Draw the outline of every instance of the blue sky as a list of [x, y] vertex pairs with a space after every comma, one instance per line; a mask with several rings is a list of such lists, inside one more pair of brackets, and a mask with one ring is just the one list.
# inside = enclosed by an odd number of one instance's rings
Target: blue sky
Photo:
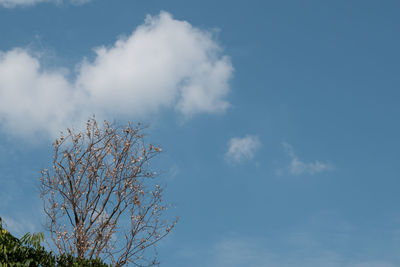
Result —
[[51, 142], [58, 132], [73, 125], [77, 127], [91, 114], [123, 123], [129, 120], [150, 123], [148, 141], [161, 144], [165, 152], [156, 160], [157, 167], [165, 172], [167, 199], [176, 205], [168, 213], [181, 217], [177, 229], [158, 246], [162, 266], [247, 266], [251, 267], [270, 266], [334, 266], [387, 267], [400, 266], [400, 213], [399, 174], [400, 168], [399, 85], [400, 39], [398, 33], [400, 22], [398, 1], [180, 1], [176, 0], [164, 1], [101, 0], [79, 1], [0, 0], [0, 179], [2, 187], [0, 213], [16, 236], [28, 231], [41, 231], [44, 220], [38, 189], [40, 170], [48, 166], [51, 156]]

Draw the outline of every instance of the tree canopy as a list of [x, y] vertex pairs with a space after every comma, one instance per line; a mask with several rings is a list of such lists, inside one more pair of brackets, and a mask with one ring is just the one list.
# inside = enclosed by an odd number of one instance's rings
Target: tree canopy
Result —
[[151, 266], [159, 264], [154, 253], [147, 253], [148, 249], [170, 233], [171, 229], [175, 226], [176, 220], [170, 223], [162, 217], [167, 207], [163, 199], [163, 187], [157, 183], [157, 173], [152, 169], [151, 162], [153, 158], [161, 152], [161, 147], [144, 143], [144, 128], [141, 124], [133, 125], [129, 123], [123, 127], [119, 127], [106, 122], [100, 127], [94, 118], [87, 121], [86, 129], [82, 131], [76, 131], [69, 129], [66, 134], [55, 140], [54, 145], [54, 157], [50, 168], [42, 170], [41, 183], [41, 194], [44, 204], [44, 210], [48, 219], [47, 225], [54, 243], [60, 254], [74, 255], [79, 258], [97, 259], [101, 258], [109, 260], [114, 266], [121, 266], [130, 263], [140, 266]]

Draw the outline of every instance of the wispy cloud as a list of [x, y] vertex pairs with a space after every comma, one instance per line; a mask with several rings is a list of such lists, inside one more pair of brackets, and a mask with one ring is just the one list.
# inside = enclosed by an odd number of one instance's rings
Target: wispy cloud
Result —
[[[320, 244], [317, 246], [309, 246], [305, 243], [291, 248], [280, 251], [274, 248], [264, 240], [247, 238], [228, 238], [217, 242], [214, 246], [214, 252], [207, 266], [217, 267], [235, 267], [243, 266], [254, 267], [269, 266], [292, 267], [335, 267], [339, 266], [348, 267], [392, 267], [399, 266], [387, 260], [375, 259], [368, 260], [356, 259], [347, 258], [344, 254], [337, 251], [325, 248]], [[281, 245], [288, 242], [284, 240], [277, 240]]]
[[[320, 267], [392, 267], [399, 266], [400, 260], [398, 256], [396, 242], [393, 243], [393, 236], [397, 235], [398, 229], [396, 225], [386, 228], [386, 235], [376, 233], [369, 235], [364, 234], [363, 229], [357, 222], [353, 223], [341, 217], [340, 212], [325, 210], [309, 216], [302, 216], [296, 220], [289, 222], [290, 226], [268, 228], [264, 231], [250, 234], [245, 231], [220, 233], [214, 241], [198, 244], [187, 244], [178, 246], [176, 250], [177, 255], [174, 259], [178, 266], [189, 266], [198, 267], [202, 266], [217, 267]], [[376, 243], [380, 245], [370, 245]]]
[[109, 116], [128, 116], [135, 119], [140, 119], [147, 115], [170, 109], [175, 111], [183, 117], [188, 118], [201, 113], [222, 113], [229, 107], [226, 97], [230, 90], [229, 81], [232, 77], [233, 67], [228, 57], [223, 55], [220, 47], [211, 33], [194, 27], [187, 22], [176, 20], [168, 13], [164, 12], [157, 16], [147, 16], [144, 24], [140, 26], [129, 36], [118, 39], [112, 47], [101, 46], [95, 49], [96, 56], [93, 61], [84, 59], [78, 66], [74, 81], [68, 81], [65, 70], [47, 69], [41, 66], [40, 58], [34, 56], [26, 50], [17, 48], [7, 52], [0, 52], [0, 122], [2, 127], [24, 136], [37, 132], [55, 134], [78, 121], [82, 121], [93, 114], [101, 118]]
[[238, 163], [244, 162], [244, 161], [253, 159], [256, 151], [260, 148], [261, 144], [261, 143], [258, 137], [253, 135], [248, 135], [242, 138], [239, 137], [233, 138], [229, 141], [228, 146], [228, 150], [225, 155], [226, 159], [231, 162]]
[[64, 2], [78, 5], [87, 3], [91, 1], [92, 0], [0, 0], [0, 6], [2, 6], [6, 8], [25, 7], [32, 6], [41, 3], [47, 3], [60, 4], [64, 3]]
[[211, 266], [226, 267], [228, 266], [233, 267], [247, 266], [251, 267], [260, 266], [271, 266], [270, 258], [271, 254], [268, 250], [260, 246], [260, 243], [256, 240], [250, 240], [242, 238], [229, 238], [217, 242], [214, 246], [214, 255], [212, 261]]
[[35, 226], [30, 222], [25, 219], [20, 221], [18, 221], [8, 216], [4, 216], [3, 214], [2, 218], [2, 222], [7, 230], [16, 235], [20, 235], [24, 234], [28, 232], [35, 232]]
[[289, 164], [288, 169], [289, 173], [293, 175], [311, 174], [314, 174], [333, 169], [333, 165], [329, 163], [327, 163], [321, 162], [317, 160], [313, 162], [305, 162], [301, 161], [295, 153], [293, 147], [289, 144], [285, 142], [283, 142], [283, 146], [286, 152], [290, 158], [291, 160]]

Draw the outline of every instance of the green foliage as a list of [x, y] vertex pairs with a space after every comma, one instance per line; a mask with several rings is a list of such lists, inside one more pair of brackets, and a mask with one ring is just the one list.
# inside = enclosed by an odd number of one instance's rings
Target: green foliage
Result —
[[70, 255], [62, 255], [57, 257], [57, 262], [56, 266], [61, 267], [71, 267], [69, 266], [78, 267], [82, 266], [89, 267], [107, 267], [108, 265], [104, 263], [99, 259], [94, 259], [90, 260], [77, 258]]
[[94, 259], [90, 260], [77, 258], [70, 255], [55, 255], [51, 252], [47, 252], [40, 243], [45, 239], [43, 233], [33, 234], [27, 233], [20, 239], [15, 237], [5, 229], [3, 227], [1, 217], [0, 219], [0, 267], [31, 267], [35, 266], [52, 267], [68, 267], [72, 266], [77, 267], [81, 266], [90, 267], [107, 267], [108, 265], [104, 263], [99, 259]]
[[0, 266], [6, 267], [19, 266], [55, 266], [55, 258], [52, 254], [47, 252], [40, 244], [43, 239], [43, 234], [32, 234], [28, 233], [21, 238], [20, 240], [12, 235], [5, 229], [2, 226], [0, 221]]

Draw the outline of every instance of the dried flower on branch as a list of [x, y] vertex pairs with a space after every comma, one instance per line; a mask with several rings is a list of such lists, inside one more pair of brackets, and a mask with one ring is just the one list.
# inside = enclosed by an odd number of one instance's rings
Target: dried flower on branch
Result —
[[69, 129], [67, 134], [54, 141], [54, 159], [51, 169], [43, 169], [41, 177], [41, 196], [43, 200], [45, 212], [48, 218], [47, 226], [56, 247], [61, 254], [67, 253], [78, 257], [91, 259], [98, 258], [109, 261], [115, 266], [120, 266], [131, 263], [137, 266], [152, 266], [158, 263], [156, 257], [147, 251], [147, 248], [152, 247], [175, 227], [176, 220], [169, 224], [162, 218], [167, 206], [162, 199], [163, 189], [156, 182], [156, 173], [150, 169], [150, 160], [162, 151], [158, 146], [144, 144], [143, 127], [139, 124], [133, 127], [130, 123], [125, 127], [116, 127], [105, 121], [103, 127], [99, 127], [96, 121], [93, 117], [87, 123], [86, 131], [77, 133]]

